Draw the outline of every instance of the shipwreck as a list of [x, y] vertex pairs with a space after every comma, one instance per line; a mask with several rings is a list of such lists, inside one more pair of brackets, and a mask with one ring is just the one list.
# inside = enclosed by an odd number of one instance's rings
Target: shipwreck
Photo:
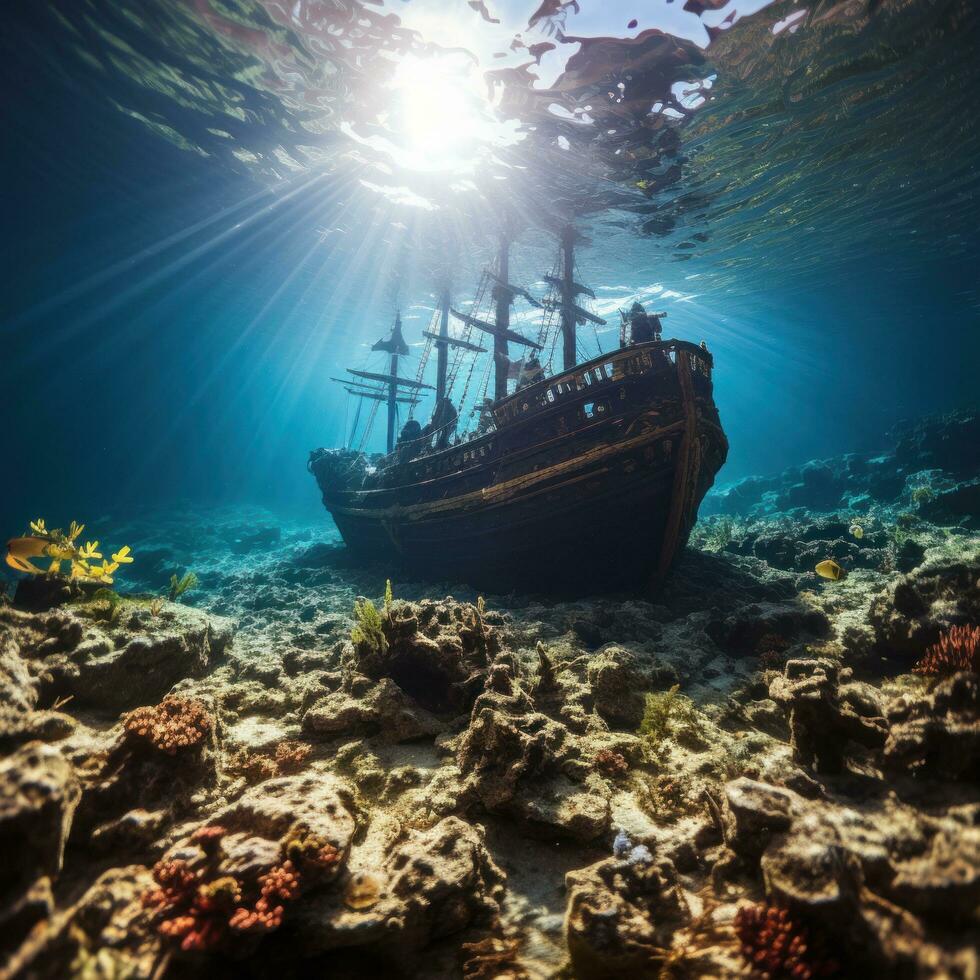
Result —
[[[388, 354], [386, 371], [351, 370], [342, 383], [359, 408], [345, 449], [314, 449], [308, 463], [325, 503], [351, 553], [424, 577], [461, 582], [496, 591], [577, 587], [593, 591], [656, 586], [667, 574], [695, 522], [700, 503], [725, 460], [728, 446], [713, 398], [713, 359], [705, 345], [661, 337], [663, 313], [622, 312], [618, 347], [583, 357], [582, 327], [607, 325], [587, 304], [596, 294], [575, 279], [576, 231], [567, 227], [560, 235], [558, 257], [542, 300], [509, 280], [509, 241], [503, 240], [494, 268], [486, 269], [468, 313], [459, 311], [445, 291], [427, 330], [414, 377], [398, 373], [409, 352], [398, 316], [390, 335], [371, 348]], [[528, 336], [511, 323], [511, 310], [518, 299], [541, 312], [536, 338]], [[382, 408], [387, 422], [387, 453], [373, 456], [362, 450]], [[416, 409], [431, 392], [435, 407], [426, 425], [415, 418]], [[425, 379], [435, 352], [435, 384]], [[407, 417], [396, 435], [403, 410]]]

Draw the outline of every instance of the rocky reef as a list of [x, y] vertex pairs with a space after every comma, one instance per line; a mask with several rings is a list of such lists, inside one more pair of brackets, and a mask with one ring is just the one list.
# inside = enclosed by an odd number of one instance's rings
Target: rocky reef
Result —
[[[910, 425], [890, 453], [825, 461], [716, 491], [683, 559], [660, 594], [562, 602], [530, 596], [477, 596], [462, 586], [385, 581], [387, 570], [351, 565], [342, 546], [315, 526], [256, 512], [173, 513], [122, 529], [133, 544], [132, 591], [111, 605], [24, 579], [0, 606], [0, 976], [89, 978], [378, 976], [494, 978], [977, 976], [980, 941], [980, 677], [980, 548], [976, 417], [957, 416]], [[178, 602], [149, 598], [190, 567], [201, 583]], [[830, 557], [847, 573], [833, 582], [813, 570]]]

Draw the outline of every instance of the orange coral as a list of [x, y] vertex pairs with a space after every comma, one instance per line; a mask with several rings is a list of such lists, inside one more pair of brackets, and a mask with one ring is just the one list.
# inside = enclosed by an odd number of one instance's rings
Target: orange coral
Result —
[[214, 948], [228, 938], [230, 933], [265, 934], [280, 927], [287, 905], [299, 896], [302, 887], [315, 884], [320, 876], [337, 865], [343, 856], [338, 849], [300, 824], [280, 842], [280, 861], [250, 884], [233, 875], [217, 875], [219, 844], [227, 832], [225, 827], [216, 824], [199, 827], [189, 839], [202, 850], [204, 861], [194, 867], [181, 859], [157, 862], [152, 873], [156, 886], [142, 895], [142, 906], [153, 911], [156, 930], [164, 938], [178, 943], [183, 952], [200, 952]]
[[123, 725], [127, 737], [144, 741], [166, 754], [176, 755], [180, 750], [199, 745], [211, 729], [211, 719], [201, 704], [192, 700], [170, 695], [157, 705], [134, 709], [125, 716]]
[[951, 627], [939, 640], [928, 648], [924, 656], [914, 668], [913, 672], [926, 675], [950, 675], [960, 671], [980, 672], [980, 625], [960, 625]]
[[839, 963], [823, 956], [806, 928], [797, 921], [787, 909], [760, 904], [742, 906], [736, 914], [735, 929], [744, 959], [752, 971], [767, 980], [803, 980], [834, 975], [839, 972]]
[[282, 923], [284, 908], [282, 902], [292, 901], [298, 894], [300, 886], [300, 876], [291, 861], [287, 861], [273, 867], [259, 879], [261, 890], [259, 898], [251, 909], [238, 908], [229, 920], [229, 927], [236, 932], [268, 932], [277, 929]]
[[286, 740], [277, 744], [275, 752], [275, 762], [280, 773], [285, 774], [295, 773], [301, 769], [311, 751], [311, 746], [290, 740]]

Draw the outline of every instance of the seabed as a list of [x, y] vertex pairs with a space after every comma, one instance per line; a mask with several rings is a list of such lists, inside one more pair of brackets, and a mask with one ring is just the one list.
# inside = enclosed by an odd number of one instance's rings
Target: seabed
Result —
[[[356, 566], [332, 530], [253, 509], [177, 510], [111, 526], [137, 559], [117, 576], [114, 593], [75, 592], [56, 581], [10, 575], [11, 598], [0, 605], [3, 745], [0, 778], [2, 976], [50, 978], [397, 976], [475, 978], [673, 976], [976, 976], [980, 886], [978, 650], [980, 643], [980, 416], [921, 419], [874, 454], [824, 460], [711, 491], [693, 540], [661, 592], [566, 602], [531, 596], [477, 594], [463, 585], [403, 581], [395, 569]], [[160, 598], [187, 569], [199, 580], [175, 601]], [[814, 573], [828, 559], [848, 574], [835, 580]]]

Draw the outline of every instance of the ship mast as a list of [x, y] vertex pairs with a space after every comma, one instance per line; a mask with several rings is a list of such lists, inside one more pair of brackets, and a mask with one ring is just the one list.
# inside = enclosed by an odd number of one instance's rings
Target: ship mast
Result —
[[449, 334], [449, 316], [452, 311], [450, 291], [445, 289], [440, 298], [440, 320], [438, 333], [427, 330], [423, 331], [423, 336], [429, 339], [437, 349], [437, 375], [435, 393], [436, 407], [447, 395], [448, 355], [449, 348], [461, 349], [474, 353], [486, 353], [485, 348]]
[[[390, 336], [375, 343], [370, 350], [386, 352], [390, 355], [389, 370], [387, 374], [347, 368], [348, 373], [363, 381], [353, 381], [349, 379], [332, 379], [342, 382], [348, 394], [380, 402], [385, 402], [387, 406], [387, 421], [386, 444], [388, 453], [392, 452], [395, 442], [395, 427], [399, 403], [417, 404], [419, 390], [424, 389], [432, 390], [432, 386], [418, 380], [398, 377], [399, 358], [409, 355], [409, 349], [402, 334], [400, 314], [396, 314], [395, 322]], [[399, 391], [400, 387], [411, 389], [405, 396]]]
[[445, 397], [446, 381], [448, 366], [448, 360], [449, 334], [448, 329], [450, 304], [451, 300], [449, 290], [445, 289], [442, 294], [440, 306], [441, 310], [438, 340], [435, 341], [437, 348], [437, 366], [436, 401], [437, 405]]
[[561, 268], [561, 276], [546, 275], [544, 279], [558, 291], [558, 298], [545, 300], [545, 307], [560, 310], [563, 345], [563, 370], [568, 370], [574, 367], [577, 361], [576, 331], [578, 323], [591, 322], [597, 325], [605, 325], [606, 321], [586, 310], [576, 303], [577, 296], [584, 294], [595, 300], [595, 294], [591, 289], [575, 281], [574, 276], [574, 244], [582, 239], [572, 225], [565, 225], [560, 234]]
[[494, 402], [506, 397], [510, 363], [509, 356], [509, 342], [540, 351], [543, 346], [510, 329], [510, 309], [516, 295], [523, 296], [531, 305], [540, 308], [541, 304], [525, 288], [509, 283], [509, 239], [505, 234], [501, 239], [496, 274], [487, 273], [493, 282], [492, 297], [494, 301], [494, 323], [451, 309], [452, 315], [467, 325], [490, 335], [494, 338], [493, 354], [494, 360]]
[[507, 291], [505, 287], [509, 282], [509, 254], [510, 240], [505, 234], [501, 239], [497, 268], [498, 281], [493, 288], [493, 297], [496, 303], [495, 314], [495, 323], [497, 330], [494, 334], [493, 354], [494, 358], [494, 400], [498, 401], [506, 396], [509, 364], [509, 348], [507, 335], [510, 323], [510, 308], [513, 301], [513, 294]]
[[561, 301], [561, 322], [563, 341], [563, 369], [567, 370], [575, 366], [576, 360], [576, 319], [571, 308], [574, 304], [574, 250], [575, 232], [570, 224], [561, 231], [562, 262]]

